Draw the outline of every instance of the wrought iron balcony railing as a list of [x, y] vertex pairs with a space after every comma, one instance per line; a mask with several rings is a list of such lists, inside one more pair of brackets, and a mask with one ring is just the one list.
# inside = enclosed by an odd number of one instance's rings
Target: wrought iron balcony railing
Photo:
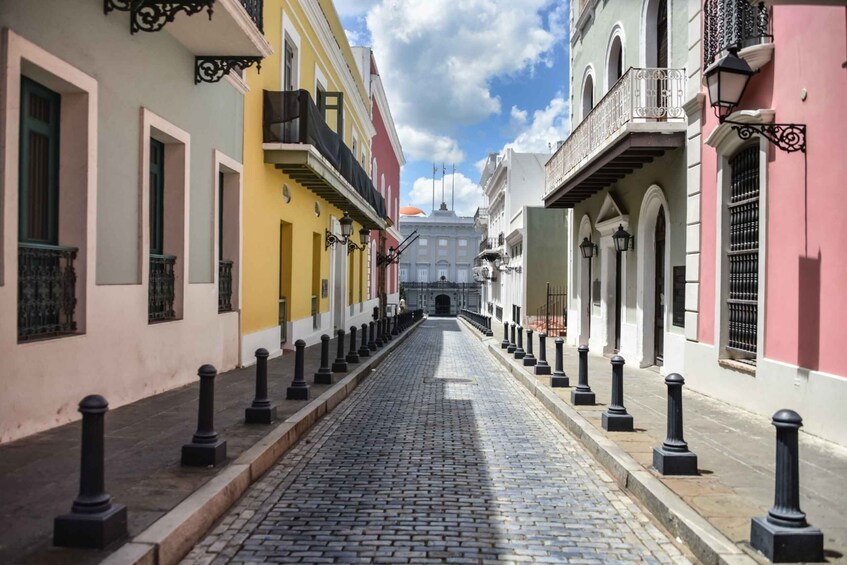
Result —
[[233, 289], [232, 282], [232, 275], [233, 261], [225, 260], [219, 260], [218, 269], [218, 275], [219, 279], [218, 286], [218, 290], [219, 312], [227, 312], [232, 311], [232, 293]]
[[479, 248], [479, 253], [484, 251], [493, 249], [498, 246], [498, 238], [484, 238], [480, 241]]
[[240, 0], [240, 2], [260, 32], [264, 34], [263, 23], [263, 0]]
[[609, 141], [620, 129], [628, 124], [658, 123], [672, 121], [682, 121], [686, 118], [683, 106], [685, 99], [685, 69], [659, 68], [630, 68], [612, 87], [556, 151], [545, 166], [545, 194], [555, 189], [601, 147]]
[[29, 243], [18, 243], [18, 340], [23, 341], [77, 332], [77, 325], [74, 317], [76, 302], [76, 274], [73, 264], [78, 252], [78, 248]]
[[503, 246], [505, 243], [505, 234], [502, 232], [500, 232], [497, 239], [497, 246]]
[[480, 220], [487, 220], [489, 215], [487, 207], [481, 207], [476, 210], [474, 217], [474, 221], [476, 222]]
[[772, 42], [773, 36], [771, 31], [770, 10], [763, 2], [752, 4], [747, 0], [705, 0], [703, 12], [704, 16], [704, 32], [703, 45], [704, 69], [710, 65], [727, 52], [729, 47], [735, 47], [740, 50], [758, 44]]
[[280, 336], [281, 345], [287, 343], [287, 324], [288, 320], [287, 307], [287, 297], [279, 297], [279, 312], [278, 316], [281, 335]]
[[175, 293], [175, 265], [177, 256], [150, 254], [150, 268], [148, 296], [148, 321], [152, 322], [172, 320], [176, 317], [174, 309]]

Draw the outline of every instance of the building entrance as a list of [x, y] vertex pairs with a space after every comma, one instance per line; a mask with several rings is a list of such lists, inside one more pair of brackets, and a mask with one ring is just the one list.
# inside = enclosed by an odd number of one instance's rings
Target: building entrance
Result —
[[440, 294], [435, 297], [435, 314], [438, 316], [447, 316], [451, 315], [451, 301], [449, 296], [445, 294]]

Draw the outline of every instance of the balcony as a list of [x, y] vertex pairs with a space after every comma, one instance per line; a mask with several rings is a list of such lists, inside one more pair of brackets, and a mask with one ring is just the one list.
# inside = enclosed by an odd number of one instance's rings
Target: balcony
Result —
[[219, 303], [218, 308], [219, 313], [228, 312], [233, 311], [232, 302], [233, 279], [232, 276], [233, 261], [227, 260], [219, 260], [218, 265], [218, 299]]
[[175, 269], [176, 257], [169, 255], [150, 254], [148, 301], [148, 322], [159, 322], [177, 319], [174, 308], [175, 296]]
[[545, 165], [545, 208], [568, 208], [627, 175], [669, 150], [683, 147], [686, 124], [686, 116], [683, 106], [685, 99], [685, 69], [647, 68], [630, 68], [615, 84], [557, 150]]
[[19, 243], [18, 248], [18, 341], [26, 341], [75, 333], [78, 328], [75, 319], [76, 295], [76, 284], [77, 278], [73, 264], [78, 252], [78, 248], [28, 243]]
[[487, 229], [489, 216], [488, 212], [488, 208], [482, 207], [477, 209], [474, 215], [474, 230], [484, 234]]
[[115, 11], [129, 12], [130, 32], [154, 32], [165, 30], [196, 57], [195, 72], [195, 82], [216, 82], [232, 70], [247, 67], [272, 54], [273, 48], [263, 35], [263, 0], [103, 0], [105, 14]]
[[747, 0], [705, 0], [703, 9], [704, 27], [703, 50], [703, 68], [705, 69], [728, 52], [729, 47], [737, 47], [738, 55], [746, 60], [753, 70], [757, 70], [772, 59], [774, 49], [769, 7], [762, 2], [753, 5]]
[[368, 175], [339, 136], [328, 125], [307, 90], [280, 92], [264, 91], [264, 127], [263, 140], [265, 163], [273, 164], [297, 182], [340, 209], [348, 212], [353, 219], [369, 229], [385, 229], [387, 215], [384, 199], [374, 187]]

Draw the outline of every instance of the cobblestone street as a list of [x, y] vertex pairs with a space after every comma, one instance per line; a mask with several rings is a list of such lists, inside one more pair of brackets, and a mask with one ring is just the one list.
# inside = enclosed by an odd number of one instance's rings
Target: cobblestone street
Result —
[[489, 355], [482, 344], [455, 320], [429, 319], [343, 403], [321, 421], [259, 481], [186, 558], [189, 563], [225, 562], [380, 563], [435, 562], [466, 563], [509, 562], [688, 562], [685, 556], [618, 487], [592, 458]]

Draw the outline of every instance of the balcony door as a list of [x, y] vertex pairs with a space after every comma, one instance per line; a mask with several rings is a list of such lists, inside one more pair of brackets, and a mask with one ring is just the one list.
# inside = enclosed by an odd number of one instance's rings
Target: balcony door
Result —
[[665, 305], [665, 261], [666, 227], [664, 208], [660, 208], [656, 221], [655, 236], [655, 250], [654, 305], [654, 354], [655, 364], [659, 366], [663, 365]]

